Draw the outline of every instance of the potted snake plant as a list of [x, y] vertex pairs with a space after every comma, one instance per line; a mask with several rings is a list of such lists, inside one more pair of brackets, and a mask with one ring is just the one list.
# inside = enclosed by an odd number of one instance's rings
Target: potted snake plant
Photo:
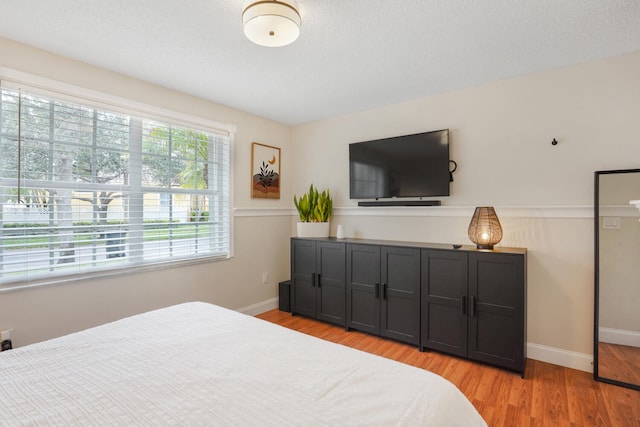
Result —
[[311, 184], [309, 191], [298, 198], [294, 195], [293, 200], [299, 215], [299, 221], [297, 224], [297, 237], [329, 237], [329, 221], [332, 215], [332, 201], [329, 190], [319, 191]]

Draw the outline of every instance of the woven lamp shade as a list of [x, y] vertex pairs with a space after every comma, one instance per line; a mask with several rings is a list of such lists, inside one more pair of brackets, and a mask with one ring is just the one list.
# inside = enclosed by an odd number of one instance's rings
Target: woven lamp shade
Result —
[[494, 208], [492, 207], [476, 207], [475, 211], [468, 229], [468, 235], [471, 241], [476, 244], [478, 249], [493, 249], [493, 246], [501, 241], [502, 237], [502, 228]]

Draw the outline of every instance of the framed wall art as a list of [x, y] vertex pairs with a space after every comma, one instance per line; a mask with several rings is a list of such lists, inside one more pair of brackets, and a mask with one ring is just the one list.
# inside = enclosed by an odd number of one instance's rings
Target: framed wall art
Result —
[[280, 148], [252, 142], [252, 159], [251, 163], [252, 183], [251, 193], [253, 198], [280, 199]]

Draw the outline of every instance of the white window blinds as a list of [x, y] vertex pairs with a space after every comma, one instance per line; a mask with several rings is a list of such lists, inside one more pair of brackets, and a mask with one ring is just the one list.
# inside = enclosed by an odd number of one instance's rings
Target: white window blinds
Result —
[[200, 257], [229, 257], [231, 252], [230, 137], [214, 131], [172, 125], [163, 120], [153, 120], [72, 102], [3, 87], [0, 108], [0, 284], [30, 282], [65, 275], [71, 275]]

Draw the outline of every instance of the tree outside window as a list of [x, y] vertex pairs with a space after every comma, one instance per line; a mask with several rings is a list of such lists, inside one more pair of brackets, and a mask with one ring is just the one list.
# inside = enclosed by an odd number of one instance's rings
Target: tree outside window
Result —
[[0, 110], [0, 283], [121, 266], [197, 256], [229, 256], [229, 138], [218, 135], [68, 102], [2, 89]]

